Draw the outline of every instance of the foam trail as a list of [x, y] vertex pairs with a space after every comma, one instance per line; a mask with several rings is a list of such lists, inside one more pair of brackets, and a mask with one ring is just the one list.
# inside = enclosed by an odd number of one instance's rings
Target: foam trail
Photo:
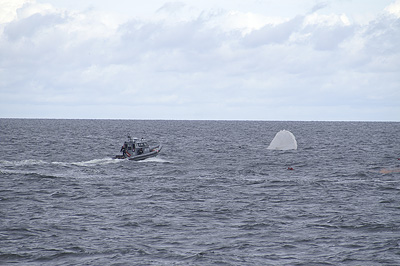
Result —
[[69, 162], [52, 162], [52, 164], [64, 166], [72, 166], [70, 165], [78, 166], [89, 167], [99, 165], [103, 165], [115, 163], [119, 163], [119, 160], [116, 160], [112, 158], [106, 158], [102, 159], [94, 159], [87, 161]]
[[42, 165], [46, 164], [48, 163], [42, 160], [41, 160], [27, 159], [29, 160], [13, 161], [8, 161], [4, 160], [0, 161], [0, 165], [5, 166], [25, 166]]
[[169, 161], [165, 160], [158, 157], [151, 157], [153, 158], [144, 159], [146, 160], [138, 161], [139, 162], [152, 162], [167, 163], [172, 163]]
[[79, 162], [75, 162], [71, 163], [73, 165], [82, 166], [91, 167], [89, 166], [104, 165], [114, 163], [119, 163], [118, 160], [116, 160], [112, 158], [106, 158], [102, 159], [94, 159], [92, 160]]
[[289, 131], [285, 130], [281, 130], [276, 134], [274, 138], [271, 142], [267, 149], [276, 150], [289, 150], [293, 149], [296, 150], [297, 148], [297, 142], [294, 135]]

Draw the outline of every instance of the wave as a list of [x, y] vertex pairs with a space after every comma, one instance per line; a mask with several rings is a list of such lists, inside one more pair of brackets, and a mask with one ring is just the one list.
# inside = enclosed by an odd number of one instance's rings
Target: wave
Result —
[[35, 172], [30, 171], [12, 170], [4, 169], [0, 169], [0, 174], [11, 175], [20, 175], [32, 177], [41, 178], [62, 178], [62, 176], [51, 174]]

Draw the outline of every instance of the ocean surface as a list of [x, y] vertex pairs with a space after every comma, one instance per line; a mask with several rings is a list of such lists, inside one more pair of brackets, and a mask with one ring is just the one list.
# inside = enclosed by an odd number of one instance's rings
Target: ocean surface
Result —
[[[0, 119], [0, 265], [374, 265], [400, 265], [400, 123], [382, 122], [300, 122], [222, 121], [68, 120]], [[113, 159], [128, 136], [143, 137], [155, 144], [161, 142], [164, 146], [158, 157], [137, 162]], [[296, 136], [299, 149], [284, 151], [267, 149], [275, 134], [284, 128]]]

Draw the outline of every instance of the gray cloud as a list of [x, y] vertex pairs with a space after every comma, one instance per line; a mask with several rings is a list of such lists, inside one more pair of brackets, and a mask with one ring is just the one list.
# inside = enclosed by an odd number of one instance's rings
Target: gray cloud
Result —
[[353, 36], [355, 30], [353, 26], [348, 26], [338, 25], [340, 26], [322, 27], [313, 27], [305, 29], [305, 32], [311, 34], [310, 40], [316, 50], [330, 50], [337, 49], [340, 43]]
[[19, 39], [24, 37], [26, 38], [30, 38], [39, 33], [58, 24], [64, 23], [66, 21], [58, 14], [51, 14], [47, 15], [37, 14], [33, 14], [27, 18], [9, 23], [4, 29], [4, 35], [11, 41], [15, 41]]
[[310, 13], [313, 13], [319, 10], [326, 8], [328, 5], [328, 3], [326, 2], [322, 2], [315, 4], [311, 10]]

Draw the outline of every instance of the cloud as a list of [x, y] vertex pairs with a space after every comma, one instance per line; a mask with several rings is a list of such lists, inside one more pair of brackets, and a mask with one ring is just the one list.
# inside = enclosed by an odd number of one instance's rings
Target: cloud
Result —
[[39, 33], [39, 31], [44, 30], [49, 27], [53, 27], [58, 24], [64, 23], [66, 21], [62, 17], [56, 14], [43, 15], [39, 13], [36, 13], [24, 19], [19, 20], [8, 23], [4, 30], [4, 35], [12, 41], [15, 41], [21, 38], [30, 38]]
[[354, 35], [354, 27], [348, 26], [335, 26], [330, 28], [322, 27], [318, 27], [311, 29], [307, 29], [308, 32], [312, 32], [310, 40], [316, 50], [330, 50], [337, 49], [342, 42]]
[[0, 10], [0, 24], [7, 23], [14, 20], [17, 16], [17, 9], [21, 7], [26, 1], [27, 0], [17, 0], [13, 1], [2, 1], [1, 6], [2, 4], [2, 8]]
[[161, 12], [163, 11], [172, 14], [176, 13], [183, 9], [186, 5], [182, 2], [167, 2], [161, 7], [157, 10], [157, 12]]
[[[330, 120], [345, 119], [351, 109], [355, 119], [369, 119], [374, 110], [384, 119], [400, 119], [395, 114], [398, 109], [399, 64], [400, 26], [397, 17], [393, 15], [396, 5], [391, 6], [365, 26], [351, 21], [346, 14], [318, 14], [330, 6], [324, 3], [314, 6], [313, 12], [289, 18], [267, 16], [261, 13], [226, 10], [203, 10], [195, 13], [190, 5], [177, 2], [166, 3], [155, 9], [156, 15], [153, 19], [132, 18], [122, 21], [109, 14], [92, 9], [80, 11], [64, 10], [30, 1], [13, 5], [14, 11], [7, 11], [8, 17], [0, 26], [0, 116], [52, 116], [63, 117], [76, 116], [104, 118], [243, 119], [321, 119]], [[159, 13], [175, 14], [172, 19]], [[188, 10], [191, 16], [180, 16]]]
[[386, 6], [385, 11], [397, 17], [398, 18], [400, 18], [400, 0], [398, 0], [396, 1], [387, 7]]
[[245, 43], [249, 45], [256, 46], [268, 44], [273, 43], [282, 43], [289, 40], [289, 37], [300, 28], [303, 22], [304, 17], [298, 16], [286, 22], [281, 23], [277, 25], [267, 25], [262, 28], [258, 30], [254, 30], [245, 37]]
[[326, 2], [322, 2], [318, 3], [312, 8], [310, 13], [313, 13], [319, 10], [323, 9], [328, 6], [328, 3]]

